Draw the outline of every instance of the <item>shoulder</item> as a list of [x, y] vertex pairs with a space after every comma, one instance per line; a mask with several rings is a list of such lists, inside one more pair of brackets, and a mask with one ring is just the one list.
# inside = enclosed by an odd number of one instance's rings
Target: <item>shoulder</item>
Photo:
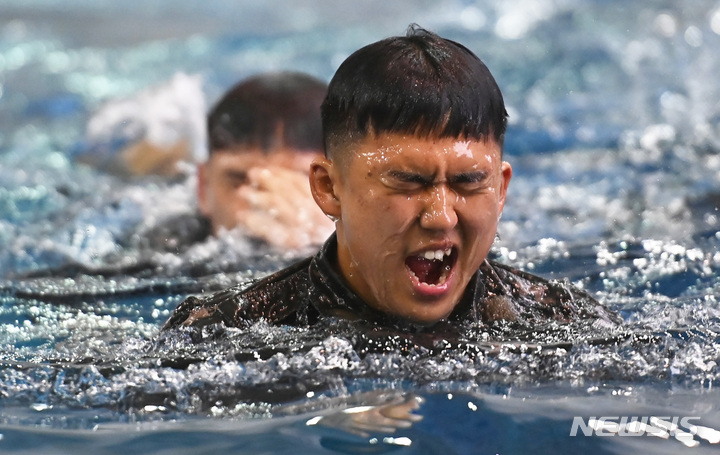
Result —
[[245, 304], [241, 316], [247, 319], [255, 319], [264, 318], [276, 322], [282, 320], [290, 313], [295, 311], [300, 305], [305, 304], [310, 292], [311, 285], [309, 274], [309, 267], [313, 258], [307, 258], [255, 282], [245, 289], [242, 294]]
[[185, 326], [204, 326], [219, 323], [232, 327], [240, 326], [250, 321], [263, 318], [273, 322], [281, 322], [295, 312], [301, 304], [305, 303], [303, 297], [307, 294], [308, 282], [308, 268], [312, 258], [308, 258], [248, 285], [239, 285], [215, 293], [205, 297], [190, 296], [178, 306], [163, 327], [163, 330]]
[[563, 322], [579, 319], [598, 319], [614, 324], [620, 322], [620, 317], [598, 301], [587, 292], [574, 285], [567, 280], [550, 280], [488, 259], [480, 270], [486, 278], [486, 285], [493, 294], [508, 296], [519, 306], [519, 310], [523, 317], [530, 320], [555, 320]]

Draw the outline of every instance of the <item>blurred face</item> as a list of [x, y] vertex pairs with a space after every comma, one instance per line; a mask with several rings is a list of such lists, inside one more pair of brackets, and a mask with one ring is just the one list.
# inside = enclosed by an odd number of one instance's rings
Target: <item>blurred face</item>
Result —
[[342, 163], [325, 161], [332, 184], [333, 198], [337, 199], [336, 227], [338, 238], [338, 265], [342, 274], [354, 290], [373, 308], [421, 324], [431, 324], [447, 317], [459, 302], [470, 280], [486, 257], [493, 242], [512, 172], [510, 165], [501, 161], [501, 147], [493, 141], [481, 142], [453, 139], [428, 139], [392, 134], [370, 136], [352, 147], [351, 153], [341, 158]]
[[258, 179], [253, 179], [253, 173], [272, 167], [280, 167], [300, 171], [306, 174], [312, 159], [319, 155], [309, 152], [300, 152], [290, 149], [284, 149], [272, 152], [268, 154], [258, 149], [237, 151], [233, 150], [223, 151], [214, 151], [207, 162], [201, 165], [198, 170], [198, 205], [200, 212], [210, 220], [215, 234], [222, 228], [230, 230], [241, 224], [246, 219], [248, 211], [252, 209], [248, 195], [251, 190], [251, 184]]

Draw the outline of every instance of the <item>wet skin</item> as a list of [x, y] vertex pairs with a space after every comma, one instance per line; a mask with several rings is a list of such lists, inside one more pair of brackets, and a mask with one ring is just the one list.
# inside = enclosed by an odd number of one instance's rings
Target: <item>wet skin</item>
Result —
[[448, 138], [430, 139], [394, 134], [369, 135], [333, 161], [321, 158], [312, 164], [310, 179], [314, 197], [325, 213], [335, 218], [338, 241], [338, 269], [350, 287], [370, 306], [380, 311], [420, 324], [432, 324], [448, 316], [459, 302], [468, 283], [486, 257], [493, 242], [512, 172], [510, 165], [502, 160], [500, 146], [493, 141], [481, 142]]

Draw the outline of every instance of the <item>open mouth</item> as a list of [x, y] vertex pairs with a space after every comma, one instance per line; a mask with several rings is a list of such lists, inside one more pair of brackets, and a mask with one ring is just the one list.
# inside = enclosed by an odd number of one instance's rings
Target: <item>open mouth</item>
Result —
[[456, 248], [449, 247], [445, 249], [429, 250], [417, 255], [408, 256], [405, 261], [405, 265], [420, 283], [432, 286], [438, 286], [445, 283], [457, 259], [458, 254]]

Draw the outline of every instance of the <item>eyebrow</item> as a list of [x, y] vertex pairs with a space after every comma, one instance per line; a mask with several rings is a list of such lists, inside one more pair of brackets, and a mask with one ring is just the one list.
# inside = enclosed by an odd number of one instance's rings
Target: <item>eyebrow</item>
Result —
[[[393, 178], [405, 182], [426, 185], [432, 184], [434, 180], [434, 176], [426, 176], [417, 173], [398, 170], [392, 170], [387, 173]], [[464, 172], [452, 175], [448, 179], [448, 183], [452, 184], [473, 183], [480, 182], [488, 178], [488, 173], [485, 171], [474, 171], [472, 172]]]
[[475, 171], [473, 172], [465, 172], [453, 175], [448, 178], [449, 183], [477, 183], [487, 179], [489, 174], [485, 171]]
[[424, 185], [428, 185], [432, 183], [434, 178], [433, 176], [425, 176], [421, 174], [417, 173], [398, 170], [390, 170], [388, 173], [390, 177], [403, 182], [411, 183], [415, 183]]

